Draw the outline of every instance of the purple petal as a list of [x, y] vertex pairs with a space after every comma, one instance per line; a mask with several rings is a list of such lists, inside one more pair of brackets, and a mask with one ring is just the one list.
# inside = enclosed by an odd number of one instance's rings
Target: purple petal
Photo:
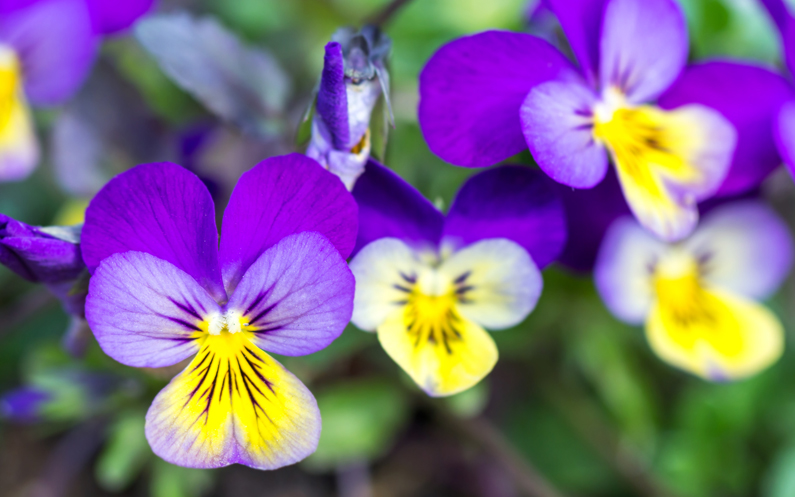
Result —
[[480, 240], [494, 238], [507, 238], [527, 250], [538, 267], [542, 268], [555, 260], [562, 250], [566, 240], [566, 227], [563, 206], [555, 190], [555, 184], [541, 172], [518, 166], [503, 166], [480, 173], [470, 178], [459, 191], [452, 204], [444, 226], [443, 239], [452, 241], [458, 247], [472, 244]]
[[103, 35], [113, 34], [128, 28], [139, 18], [148, 12], [154, 6], [155, 0], [117, 0], [113, 1], [103, 0], [86, 0], [91, 16], [95, 32]]
[[0, 414], [4, 418], [21, 423], [32, 423], [40, 420], [40, 416], [41, 410], [44, 404], [53, 398], [49, 393], [35, 388], [27, 387], [23, 387], [5, 393], [0, 399]]
[[549, 7], [555, 14], [559, 21], [568, 41], [569, 45], [589, 83], [594, 87], [599, 64], [599, 37], [602, 24], [605, 0], [546, 0]]
[[201, 323], [220, 313], [220, 307], [207, 292], [188, 274], [169, 262], [143, 252], [126, 252], [112, 255], [101, 263], [91, 278], [86, 303], [86, 318], [100, 346], [107, 355], [124, 364], [135, 367], [163, 367], [175, 364], [195, 354], [200, 349], [197, 337], [203, 334]]
[[789, 11], [787, 4], [784, 0], [761, 0], [761, 3], [765, 6], [777, 27], [781, 38], [785, 62], [791, 73], [795, 67], [795, 17]]
[[338, 251], [323, 235], [313, 232], [305, 232], [288, 236], [264, 252], [243, 276], [226, 308], [240, 313], [248, 324], [244, 329], [254, 333], [253, 341], [265, 351], [291, 356], [305, 355], [323, 349], [341, 334], [353, 314], [354, 278]]
[[784, 163], [793, 175], [795, 172], [795, 101], [787, 101], [781, 108], [776, 119], [774, 129], [774, 136], [778, 150]]
[[346, 149], [349, 140], [348, 106], [345, 80], [343, 54], [341, 45], [337, 42], [329, 42], [325, 48], [324, 65], [318, 94], [316, 107], [318, 115], [322, 118], [331, 136], [334, 147], [339, 150]]
[[733, 161], [727, 176], [718, 191], [717, 195], [729, 195], [743, 192], [755, 187], [772, 171], [781, 164], [776, 148], [772, 131], [776, 114], [783, 103], [794, 97], [795, 93], [785, 79], [769, 70], [747, 64], [714, 61], [689, 67], [667, 92], [660, 97], [659, 104], [662, 108], [669, 109], [692, 103], [698, 103], [714, 109], [721, 113], [737, 130], [738, 139]]
[[688, 53], [687, 29], [684, 16], [677, 4], [672, 0], [609, 0], [606, 5], [601, 35], [600, 58], [600, 82], [602, 90], [617, 86], [633, 103], [643, 103], [654, 99], [669, 87], [685, 66]]
[[561, 71], [573, 69], [571, 64], [547, 42], [526, 34], [495, 31], [489, 31], [452, 41], [439, 49], [427, 63], [420, 76], [419, 122], [430, 149], [444, 160], [460, 166], [479, 167], [492, 165], [524, 150], [526, 146], [519, 119], [519, 109], [527, 94], [534, 86], [557, 77]]
[[440, 239], [444, 217], [421, 193], [391, 170], [371, 159], [366, 166], [365, 173], [359, 178], [352, 192], [359, 207], [359, 231], [353, 256], [371, 242], [381, 238], [392, 237], [416, 246], [423, 245], [436, 246]]
[[0, 262], [20, 276], [30, 281], [49, 283], [55, 283], [72, 280], [78, 277], [85, 268], [81, 255], [79, 243], [80, 228], [60, 227], [45, 228], [49, 233], [40, 228], [32, 227], [4, 215], [0, 213]]
[[685, 244], [701, 261], [705, 279], [709, 284], [755, 300], [767, 299], [777, 290], [789, 273], [793, 263], [793, 240], [787, 225], [770, 207], [758, 200], [740, 200], [716, 207], [703, 218], [698, 228]]
[[266, 159], [243, 175], [234, 190], [224, 215], [220, 252], [224, 280], [227, 290], [231, 293], [250, 266], [268, 249], [290, 234], [306, 231], [316, 231], [328, 238], [344, 258], [348, 257], [354, 245], [357, 227], [357, 210], [355, 201], [339, 179], [324, 169], [315, 161], [301, 154], [293, 154]]
[[97, 39], [93, 32], [88, 11], [84, 2], [79, 0], [44, 0], [0, 16], [0, 43], [12, 46], [21, 60], [26, 94], [34, 105], [55, 105], [69, 98], [81, 86], [93, 63], [97, 49]]
[[102, 260], [116, 253], [131, 251], [145, 252], [169, 262], [190, 275], [219, 301], [226, 300], [218, 260], [218, 238], [213, 201], [206, 187], [196, 175], [175, 164], [165, 162], [140, 165], [117, 176], [106, 185], [91, 202], [86, 212], [86, 220], [82, 234], [82, 254], [90, 272], [94, 272]]
[[579, 190], [563, 185], [557, 187], [564, 206], [568, 231], [567, 242], [559, 259], [562, 264], [578, 272], [590, 272], [593, 268], [600, 245], [607, 229], [618, 217], [630, 214], [614, 169], [610, 167], [604, 180], [592, 189]]
[[592, 108], [596, 100], [596, 96], [581, 80], [572, 79], [568, 82], [556, 81], [545, 83], [534, 88], [528, 95], [521, 108], [521, 118], [524, 135], [533, 157], [542, 169], [557, 182], [579, 188], [591, 188], [603, 179], [608, 167], [607, 154], [603, 146], [595, 141], [593, 134]]

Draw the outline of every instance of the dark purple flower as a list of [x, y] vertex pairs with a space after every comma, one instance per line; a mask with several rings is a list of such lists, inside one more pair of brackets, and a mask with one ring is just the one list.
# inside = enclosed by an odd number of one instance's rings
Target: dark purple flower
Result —
[[287, 355], [304, 355], [322, 349], [339, 336], [351, 317], [354, 280], [344, 261], [354, 246], [357, 222], [355, 202], [338, 179], [303, 155], [296, 154], [268, 159], [241, 176], [225, 211], [220, 246], [214, 205], [206, 186], [192, 173], [172, 163], [143, 164], [112, 179], [89, 204], [83, 234], [83, 258], [92, 274], [85, 315], [102, 349], [113, 358], [132, 367], [165, 367], [196, 355], [191, 364], [158, 394], [147, 415], [146, 436], [155, 453], [176, 465], [207, 468], [239, 463], [262, 469], [272, 469], [297, 462], [315, 450], [319, 435], [320, 417], [314, 398], [304, 385], [264, 351]]
[[325, 48], [324, 68], [322, 74], [316, 102], [316, 111], [312, 124], [312, 136], [306, 153], [341, 179], [349, 190], [353, 188], [355, 181], [363, 172], [371, 150], [370, 120], [374, 107], [382, 94], [389, 105], [389, 76], [385, 66], [385, 61], [391, 46], [391, 40], [376, 27], [366, 25], [359, 33], [347, 27], [337, 31]]
[[33, 387], [22, 387], [4, 394], [0, 399], [0, 415], [5, 418], [20, 423], [33, 423], [41, 420], [41, 410], [45, 403], [51, 399], [51, 395], [47, 392]]
[[[540, 167], [556, 181], [577, 188], [592, 188], [603, 180], [608, 169], [608, 156], [613, 160], [626, 201], [642, 225], [670, 241], [685, 237], [697, 223], [696, 202], [718, 193], [735, 193], [752, 188], [775, 167], [772, 136], [762, 124], [771, 122], [776, 105], [790, 92], [782, 78], [771, 72], [752, 66], [728, 63], [711, 63], [684, 71], [689, 46], [684, 18], [678, 6], [671, 0], [548, 0], [545, 5], [556, 15], [580, 68], [576, 68], [548, 43], [529, 35], [492, 31], [458, 39], [442, 47], [427, 64], [420, 77], [420, 124], [431, 149], [445, 160], [468, 167], [490, 166], [529, 147]], [[765, 94], [761, 105], [747, 96]], [[720, 86], [710, 83], [722, 77]]]
[[431, 396], [449, 395], [470, 388], [490, 372], [497, 360], [496, 345], [484, 329], [504, 329], [518, 324], [532, 311], [541, 293], [542, 281], [540, 270], [558, 256], [565, 242], [566, 232], [564, 213], [552, 182], [540, 172], [517, 166], [505, 166], [485, 171], [471, 178], [461, 187], [446, 217], [416, 190], [385, 167], [371, 160], [352, 192], [359, 206], [359, 231], [355, 256], [349, 264], [357, 282], [352, 322], [365, 331], [376, 331], [384, 350]]

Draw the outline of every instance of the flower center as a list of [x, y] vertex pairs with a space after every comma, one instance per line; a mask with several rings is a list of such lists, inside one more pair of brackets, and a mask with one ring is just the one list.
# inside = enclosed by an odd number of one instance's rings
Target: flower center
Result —
[[206, 332], [212, 335], [221, 335], [222, 333], [235, 334], [241, 332], [244, 327], [248, 326], [248, 323], [244, 321], [243, 317], [240, 313], [233, 311], [227, 311], [222, 314], [216, 314], [210, 317], [206, 322]]
[[6, 46], [0, 45], [0, 130], [5, 129], [11, 120], [11, 116], [15, 105], [19, 100], [21, 83], [20, 65], [18, 59], [14, 50]]

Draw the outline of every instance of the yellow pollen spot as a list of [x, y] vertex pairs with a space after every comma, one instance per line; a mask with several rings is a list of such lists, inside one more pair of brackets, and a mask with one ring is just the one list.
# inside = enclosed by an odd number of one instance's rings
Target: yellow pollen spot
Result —
[[357, 144], [356, 144], [350, 149], [350, 153], [357, 155], [366, 150], [369, 154], [370, 142], [370, 130], [368, 127], [360, 140]]
[[734, 313], [727, 303], [705, 287], [699, 271], [698, 263], [692, 256], [683, 252], [675, 252], [661, 261], [657, 266], [653, 277], [654, 287], [658, 301], [662, 323], [672, 341], [687, 351], [694, 351], [700, 344], [705, 343], [722, 356], [728, 358], [738, 357], [745, 351], [744, 337]]
[[415, 287], [409, 295], [407, 304], [404, 309], [404, 318], [407, 332], [411, 335], [415, 349], [427, 343], [444, 348], [446, 353], [452, 354], [451, 342], [461, 341], [462, 337], [459, 329], [461, 325], [461, 319], [456, 310], [456, 295], [452, 290], [445, 294], [437, 296], [424, 294]]
[[9, 48], [0, 46], [0, 132], [6, 128], [10, 122], [15, 107], [21, 99], [21, 82], [20, 65], [17, 57], [13, 50]]

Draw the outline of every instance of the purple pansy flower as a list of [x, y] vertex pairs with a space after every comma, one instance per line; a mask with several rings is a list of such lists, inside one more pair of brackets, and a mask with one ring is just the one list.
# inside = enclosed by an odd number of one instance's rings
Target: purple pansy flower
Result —
[[488, 374], [496, 363], [498, 354], [496, 345], [484, 328], [495, 330], [517, 325], [533, 310], [542, 290], [541, 269], [557, 257], [565, 242], [566, 232], [564, 214], [552, 182], [539, 172], [516, 166], [504, 166], [481, 173], [468, 180], [458, 193], [446, 217], [416, 190], [387, 168], [371, 160], [352, 192], [359, 206], [359, 231], [355, 258], [349, 263], [357, 282], [352, 322], [365, 331], [376, 331], [384, 350], [431, 396], [446, 396], [470, 388]]
[[786, 225], [766, 204], [756, 200], [742, 200], [721, 205], [709, 211], [694, 232], [683, 242], [668, 245], [653, 237], [629, 217], [618, 219], [609, 229], [600, 251], [595, 270], [595, 283], [606, 305], [616, 317], [631, 324], [645, 324], [646, 335], [652, 350], [666, 362], [707, 379], [721, 381], [745, 377], [763, 370], [780, 358], [784, 345], [784, 331], [778, 319], [770, 310], [756, 302], [770, 296], [785, 279], [792, 265], [793, 241]]
[[[697, 222], [696, 202], [717, 193], [734, 193], [752, 188], [776, 166], [772, 134], [759, 125], [771, 121], [776, 106], [789, 91], [781, 77], [754, 66], [721, 62], [708, 63], [685, 70], [688, 42], [684, 17], [673, 0], [547, 0], [546, 5], [557, 16], [580, 67], [577, 71], [561, 53], [539, 38], [524, 34], [492, 31], [458, 39], [441, 48], [427, 64], [420, 77], [420, 124], [431, 149], [445, 160], [468, 167], [490, 166], [529, 147], [541, 168], [559, 182], [577, 188], [590, 188], [600, 183], [608, 170], [608, 156], [612, 157], [625, 198], [640, 223], [667, 241], [684, 238]], [[760, 104], [747, 95], [765, 94]]]
[[73, 95], [86, 77], [95, 59], [100, 34], [110, 33], [126, 27], [137, 17], [151, 7], [152, 1], [131, 0], [114, 2], [99, 0], [0, 0], [0, 181], [11, 181], [24, 179], [33, 171], [39, 160], [40, 152], [29, 105], [38, 106], [53, 106], [61, 103]]
[[371, 151], [371, 140], [370, 121], [373, 110], [379, 98], [383, 95], [389, 106], [389, 77], [385, 64], [391, 45], [391, 40], [376, 27], [366, 25], [359, 33], [349, 28], [343, 28], [337, 31], [325, 48], [324, 66], [319, 87], [312, 127], [311, 141], [306, 151], [307, 155], [315, 159], [324, 167], [341, 178], [349, 190], [353, 188], [355, 181], [363, 172]]
[[320, 433], [320, 415], [310, 390], [264, 351], [291, 356], [309, 354], [325, 347], [339, 336], [351, 317], [355, 281], [344, 261], [353, 248], [357, 225], [355, 201], [337, 178], [301, 154], [268, 158], [241, 177], [225, 210], [220, 247], [214, 205], [205, 185], [192, 173], [172, 163], [143, 164], [112, 179], [89, 204], [83, 234], [83, 257], [92, 274], [85, 315], [102, 349], [113, 358], [132, 367], [165, 367], [196, 356], [156, 397], [146, 417], [146, 436], [154, 452], [167, 461], [184, 466], [208, 468], [238, 463], [261, 469], [273, 469], [299, 461], [314, 451]]

